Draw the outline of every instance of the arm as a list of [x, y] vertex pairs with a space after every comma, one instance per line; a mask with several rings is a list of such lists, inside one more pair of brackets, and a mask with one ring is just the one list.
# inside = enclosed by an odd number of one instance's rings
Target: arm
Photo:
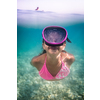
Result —
[[71, 54], [69, 58], [68, 59], [68, 65], [71, 66], [71, 64], [75, 61], [75, 57]]
[[38, 56], [34, 56], [36, 57], [33, 57], [30, 63], [32, 66], [36, 67], [36, 66], [38, 62]]
[[[34, 58], [33, 57], [30, 63], [32, 66], [36, 67], [38, 71], [40, 71], [42, 65], [43, 66], [44, 63], [44, 58], [43, 58], [43, 55], [40, 56], [35, 56]], [[43, 61], [42, 61], [43, 60]], [[43, 63], [42, 63], [43, 62]]]
[[70, 67], [75, 60], [75, 58], [72, 54], [68, 53], [66, 53], [66, 56], [65, 61], [68, 68], [70, 68]]

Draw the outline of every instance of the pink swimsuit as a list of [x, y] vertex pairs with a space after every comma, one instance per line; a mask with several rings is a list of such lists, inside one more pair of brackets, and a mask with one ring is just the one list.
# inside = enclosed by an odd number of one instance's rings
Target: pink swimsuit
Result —
[[39, 70], [39, 74], [43, 79], [47, 80], [58, 79], [62, 79], [66, 77], [70, 72], [70, 71], [67, 67], [62, 60], [61, 58], [62, 64], [62, 66], [60, 70], [55, 77], [52, 76], [48, 70], [46, 66], [46, 61], [47, 57], [46, 56], [44, 64], [40, 71]]

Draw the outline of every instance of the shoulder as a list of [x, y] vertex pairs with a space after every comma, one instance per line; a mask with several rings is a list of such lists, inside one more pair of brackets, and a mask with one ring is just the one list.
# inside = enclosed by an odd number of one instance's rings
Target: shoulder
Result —
[[74, 55], [65, 51], [62, 51], [62, 57], [63, 61], [68, 63], [70, 66], [75, 60], [75, 59]]
[[33, 57], [30, 63], [32, 66], [37, 67], [42, 65], [42, 63], [44, 63], [45, 58], [45, 54], [44, 54], [37, 56]]

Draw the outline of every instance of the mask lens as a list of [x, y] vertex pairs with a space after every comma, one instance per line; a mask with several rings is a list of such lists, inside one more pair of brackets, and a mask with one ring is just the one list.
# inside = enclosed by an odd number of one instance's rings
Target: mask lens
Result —
[[44, 40], [50, 44], [50, 43], [53, 44], [54, 43], [55, 44], [59, 44], [64, 41], [64, 38], [66, 41], [67, 35], [67, 34], [65, 30], [65, 29], [57, 27], [49, 27], [45, 29], [44, 32]]

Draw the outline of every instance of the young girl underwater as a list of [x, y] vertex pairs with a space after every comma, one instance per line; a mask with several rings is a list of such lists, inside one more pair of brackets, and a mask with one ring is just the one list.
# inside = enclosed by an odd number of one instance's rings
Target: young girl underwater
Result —
[[43, 53], [38, 56], [33, 57], [31, 61], [31, 65], [35, 67], [36, 67], [39, 72], [39, 75], [44, 79], [50, 81], [57, 81], [65, 78], [70, 72], [70, 67], [72, 63], [73, 63], [75, 59], [73, 55], [69, 53], [64, 50], [66, 45], [66, 40], [71, 43], [71, 42], [68, 38], [68, 34], [66, 30], [62, 27], [58, 26], [49, 26], [45, 28], [44, 28], [42, 32], [43, 41], [42, 45], [44, 50]]

